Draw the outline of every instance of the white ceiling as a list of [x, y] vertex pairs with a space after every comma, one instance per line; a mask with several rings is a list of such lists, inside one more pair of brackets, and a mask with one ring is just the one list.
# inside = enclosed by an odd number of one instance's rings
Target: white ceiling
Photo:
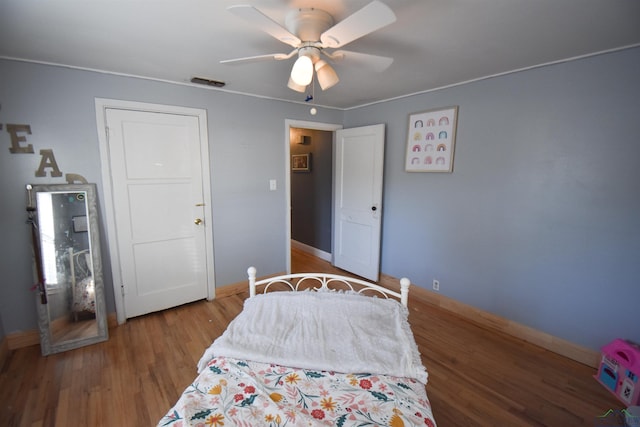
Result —
[[[324, 9], [338, 22], [365, 6], [370, 0], [29, 0], [0, 0], [0, 57], [48, 63], [175, 82], [187, 83], [195, 76], [227, 82], [223, 90], [302, 102], [306, 95], [287, 89], [288, 76], [294, 60], [245, 63], [241, 65], [219, 64], [220, 60], [273, 53], [288, 53], [291, 48], [228, 12], [225, 7], [236, 4], [251, 4], [276, 21], [284, 24], [286, 12], [292, 8], [313, 7]], [[631, 46], [640, 46], [640, 0], [383, 0], [396, 14], [397, 22], [349, 44], [345, 48], [352, 51], [394, 57], [394, 63], [382, 73], [338, 63], [334, 65], [341, 82], [324, 92], [316, 87], [314, 101], [319, 105], [348, 108], [568, 59]]]

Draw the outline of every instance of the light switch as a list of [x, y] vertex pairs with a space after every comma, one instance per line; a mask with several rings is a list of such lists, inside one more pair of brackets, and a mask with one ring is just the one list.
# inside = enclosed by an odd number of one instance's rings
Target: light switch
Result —
[[269, 181], [269, 185], [270, 191], [274, 191], [277, 190], [277, 183], [276, 179], [272, 179]]

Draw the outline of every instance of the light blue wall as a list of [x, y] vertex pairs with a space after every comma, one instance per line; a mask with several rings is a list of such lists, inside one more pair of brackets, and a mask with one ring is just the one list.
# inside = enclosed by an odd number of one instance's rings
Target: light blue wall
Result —
[[[406, 275], [416, 284], [431, 290], [432, 279], [439, 279], [442, 294], [595, 350], [618, 336], [640, 342], [640, 49], [633, 49], [508, 75], [350, 111], [345, 114], [345, 128], [379, 122], [387, 123], [382, 260], [382, 271], [396, 277]], [[403, 171], [409, 113], [453, 105], [459, 105], [458, 132], [453, 173], [407, 173]]]
[[[272, 274], [286, 270], [285, 245], [285, 131], [285, 120], [311, 120], [328, 123], [342, 123], [344, 112], [319, 108], [316, 116], [310, 116], [308, 105], [274, 101], [199, 88], [28, 63], [0, 60], [0, 124], [29, 124], [33, 135], [27, 135], [27, 143], [33, 144], [36, 153], [45, 148], [52, 148], [58, 165], [63, 173], [77, 173], [98, 184], [99, 203], [103, 203], [101, 168], [96, 124], [95, 97], [202, 108], [207, 110], [210, 154], [216, 285], [220, 286], [245, 280], [247, 267], [255, 264], [260, 274]], [[2, 275], [0, 283], [0, 312], [5, 332], [10, 333], [33, 329], [37, 327], [35, 297], [32, 292], [31, 253], [25, 210], [26, 197], [24, 187], [28, 183], [63, 183], [63, 178], [35, 178], [34, 173], [40, 162], [39, 154], [13, 154], [9, 153], [10, 137], [5, 128], [0, 132], [0, 192], [2, 199], [0, 206], [0, 264]], [[111, 313], [115, 309], [108, 256], [104, 256], [107, 290], [107, 308]], [[278, 191], [269, 191], [269, 179], [277, 179]], [[106, 235], [103, 231], [103, 254], [108, 254]]]
[[[0, 60], [0, 123], [30, 124], [33, 134], [27, 137], [37, 150], [52, 147], [62, 172], [78, 173], [97, 184], [102, 198], [94, 97], [102, 97], [207, 109], [211, 159], [216, 281], [219, 286], [244, 280], [247, 265], [255, 264], [263, 275], [285, 270], [285, 197], [282, 184], [276, 192], [267, 191], [269, 178], [284, 184], [284, 119], [342, 123], [347, 127], [380, 123], [387, 124], [382, 257], [382, 272], [397, 277], [408, 275], [416, 285], [430, 288], [433, 277], [440, 280], [442, 294], [594, 349], [617, 337], [640, 339], [640, 48], [518, 73], [344, 112], [322, 110], [313, 119], [304, 106], [158, 82], [17, 62]], [[0, 230], [4, 242], [0, 246], [0, 315], [6, 333], [36, 328], [35, 298], [31, 292], [30, 250], [24, 212], [25, 183], [46, 181], [33, 178], [40, 156], [9, 154], [9, 136], [4, 129], [0, 133]], [[408, 113], [451, 105], [460, 105], [454, 174], [403, 172]], [[114, 310], [112, 289], [107, 289], [108, 308]]]

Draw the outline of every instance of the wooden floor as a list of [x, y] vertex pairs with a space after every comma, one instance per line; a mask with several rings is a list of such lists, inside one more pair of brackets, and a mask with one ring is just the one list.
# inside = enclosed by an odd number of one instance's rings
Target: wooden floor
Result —
[[[60, 354], [42, 357], [38, 345], [13, 351], [0, 369], [0, 426], [154, 426], [196, 376], [195, 366], [204, 350], [239, 312], [246, 294], [224, 297], [211, 302], [202, 301], [129, 320], [125, 325], [110, 329], [110, 341]], [[592, 378], [595, 370], [508, 336], [481, 328], [448, 312], [409, 297], [410, 322], [429, 375], [427, 390], [438, 426], [599, 426], [596, 418], [610, 409], [619, 410], [623, 406]], [[292, 262], [294, 272], [315, 271], [335, 272], [328, 263], [295, 250]]]

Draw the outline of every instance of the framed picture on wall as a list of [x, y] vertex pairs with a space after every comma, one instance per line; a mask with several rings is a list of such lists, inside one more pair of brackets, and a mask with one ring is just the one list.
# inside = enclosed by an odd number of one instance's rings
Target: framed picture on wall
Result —
[[420, 112], [409, 115], [405, 164], [405, 171], [410, 172], [453, 172], [453, 166], [457, 121], [458, 106], [442, 108]]
[[310, 153], [305, 154], [296, 154], [292, 155], [292, 159], [291, 163], [292, 167], [292, 171], [297, 172], [310, 172], [311, 168], [310, 161]]

